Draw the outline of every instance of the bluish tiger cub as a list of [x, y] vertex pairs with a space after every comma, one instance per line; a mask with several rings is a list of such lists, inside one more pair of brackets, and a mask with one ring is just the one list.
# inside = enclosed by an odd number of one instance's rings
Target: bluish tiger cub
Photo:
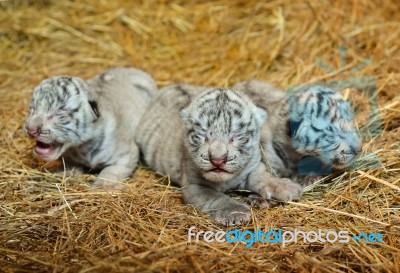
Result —
[[[349, 167], [361, 150], [361, 140], [353, 126], [353, 119], [349, 105], [340, 94], [335, 92], [328, 88], [320, 86], [312, 86], [297, 92], [287, 94], [265, 83], [258, 81], [248, 81], [237, 84], [232, 88], [244, 92], [267, 109], [270, 119], [265, 125], [262, 132], [262, 147], [271, 166], [279, 176], [295, 178], [300, 173], [306, 174], [308, 170], [312, 174], [316, 165], [320, 165], [317, 171], [323, 171], [332, 167], [338, 169]], [[312, 180], [308, 178], [302, 181], [305, 186]], [[304, 165], [307, 161], [306, 157], [313, 157], [313, 160], [309, 160], [309, 164]], [[306, 169], [311, 167], [311, 171]]]
[[25, 132], [36, 141], [35, 154], [46, 161], [52, 161], [64, 157], [67, 166], [84, 166], [100, 172], [93, 186], [103, 186], [107, 188], [118, 188], [122, 185], [118, 182], [131, 175], [137, 164], [139, 151], [134, 141], [134, 136], [139, 120], [150, 100], [157, 93], [157, 87], [151, 76], [144, 72], [133, 68], [114, 68], [105, 71], [92, 79], [85, 81], [77, 77], [65, 76], [57, 76], [44, 80], [34, 91], [29, 113], [25, 123]]
[[283, 179], [271, 176], [266, 170], [265, 166], [261, 161], [259, 145], [261, 129], [266, 120], [267, 114], [263, 109], [257, 107], [247, 96], [229, 89], [208, 89], [186, 85], [173, 85], [162, 89], [143, 116], [137, 131], [136, 140], [147, 164], [154, 170], [160, 173], [170, 175], [172, 181], [182, 187], [184, 203], [192, 204], [201, 211], [210, 214], [217, 222], [227, 225], [237, 225], [250, 220], [250, 209], [248, 205], [238, 202], [225, 194], [228, 190], [237, 189], [246, 189], [256, 193], [267, 199], [288, 200], [299, 199], [302, 193], [301, 186], [288, 179]]

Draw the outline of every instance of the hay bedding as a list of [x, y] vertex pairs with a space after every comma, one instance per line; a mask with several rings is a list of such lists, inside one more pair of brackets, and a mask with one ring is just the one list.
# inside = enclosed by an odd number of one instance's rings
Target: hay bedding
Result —
[[[400, 199], [399, 195], [400, 177], [399, 129], [400, 125], [399, 66], [400, 9], [397, 1], [284, 1], [183, 1], [179, 2], [157, 1], [10, 1], [0, 2], [0, 102], [1, 122], [0, 142], [0, 272], [273, 272], [297, 271], [302, 272], [400, 272]], [[162, 178], [141, 167], [133, 177], [128, 191], [113, 194], [87, 188], [94, 176], [86, 175], [76, 178], [60, 177], [45, 171], [45, 165], [31, 155], [32, 143], [22, 134], [22, 123], [27, 112], [33, 86], [50, 75], [69, 74], [89, 78], [108, 66], [136, 66], [150, 72], [161, 86], [177, 82], [225, 86], [250, 78], [266, 80], [284, 88], [302, 83], [328, 82], [356, 77], [375, 77], [383, 129], [379, 136], [364, 140], [364, 149], [379, 156], [383, 166], [376, 170], [353, 171], [335, 175], [306, 192], [302, 201], [271, 209], [254, 209], [252, 221], [243, 230], [283, 228], [287, 230], [347, 230], [352, 234], [367, 232], [382, 232], [385, 243], [373, 244], [351, 242], [347, 244], [296, 243], [283, 248], [277, 244], [257, 244], [247, 249], [244, 244], [214, 243], [187, 244], [187, 229], [194, 225], [200, 230], [220, 229], [214, 222], [191, 207], [182, 204], [180, 190], [169, 185], [168, 178]], [[345, 69], [341, 70], [341, 59], [337, 49], [343, 45], [348, 47]], [[372, 57], [372, 62], [354, 74], [349, 73], [368, 57]], [[331, 74], [316, 64], [318, 59], [331, 69]]]

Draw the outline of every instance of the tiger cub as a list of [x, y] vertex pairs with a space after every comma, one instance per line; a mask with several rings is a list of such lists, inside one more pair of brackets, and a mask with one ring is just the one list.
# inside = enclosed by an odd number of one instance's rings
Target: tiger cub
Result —
[[253, 80], [236, 84], [233, 89], [244, 92], [253, 100], [259, 102], [261, 106], [266, 108], [269, 114], [269, 122], [263, 127], [261, 140], [262, 146], [270, 165], [279, 176], [284, 177], [298, 178], [301, 183], [305, 186], [315, 181], [315, 174], [327, 174], [332, 168], [341, 169], [349, 167], [361, 150], [361, 140], [353, 126], [353, 118], [349, 105], [340, 94], [328, 88], [320, 86], [312, 86], [296, 92], [285, 93], [268, 84], [258, 81]]
[[150, 100], [157, 93], [157, 87], [151, 76], [144, 72], [133, 68], [112, 68], [89, 80], [85, 81], [77, 77], [65, 76], [57, 76], [44, 80], [34, 91], [29, 112], [24, 128], [29, 137], [37, 141], [33, 153], [47, 161], [52, 161], [61, 157], [65, 159], [66, 165], [71, 167], [83, 166], [100, 172], [93, 186], [102, 186], [109, 189], [116, 189], [122, 187], [120, 181], [131, 175], [137, 165], [139, 150], [134, 141], [134, 136], [139, 120]]
[[259, 146], [261, 129], [267, 118], [266, 112], [262, 109], [257, 107], [247, 96], [229, 89], [208, 89], [187, 85], [172, 85], [162, 89], [144, 114], [137, 129], [136, 140], [147, 164], [154, 170], [160, 173], [169, 175], [172, 181], [182, 187], [184, 203], [192, 204], [201, 211], [209, 214], [218, 222], [225, 225], [236, 225], [250, 221], [250, 207], [229, 197], [225, 192], [234, 189], [246, 189], [256, 193], [267, 199], [288, 200], [300, 199], [302, 192], [301, 186], [288, 179], [277, 178], [270, 175], [261, 161]]

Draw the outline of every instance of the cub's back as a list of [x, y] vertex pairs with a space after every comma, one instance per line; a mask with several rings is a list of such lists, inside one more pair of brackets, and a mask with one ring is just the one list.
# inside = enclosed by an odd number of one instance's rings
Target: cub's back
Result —
[[99, 109], [101, 109], [105, 112], [110, 112], [114, 115], [116, 115], [117, 121], [122, 129], [127, 130], [131, 132], [135, 130], [140, 119], [150, 101], [157, 93], [157, 87], [155, 82], [150, 75], [140, 70], [133, 68], [111, 68], [98, 75], [93, 78], [88, 80], [89, 88], [99, 105]]
[[234, 85], [233, 89], [241, 92], [247, 95], [258, 105], [268, 110], [271, 104], [277, 103], [281, 100], [286, 96], [286, 92], [283, 91], [265, 82], [254, 80], [246, 81], [240, 82]]
[[203, 87], [193, 86], [181, 84], [167, 86], [160, 90], [158, 95], [153, 99], [140, 120], [136, 133], [136, 141], [147, 165], [154, 170], [162, 174], [170, 174], [172, 181], [179, 184], [181, 179], [180, 174], [184, 146], [183, 145], [183, 135], [184, 125], [180, 117], [180, 110], [189, 104], [192, 98], [207, 88]]

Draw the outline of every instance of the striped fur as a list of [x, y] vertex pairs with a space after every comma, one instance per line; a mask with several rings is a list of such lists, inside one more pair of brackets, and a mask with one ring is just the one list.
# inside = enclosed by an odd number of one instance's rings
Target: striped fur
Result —
[[174, 85], [163, 88], [144, 114], [137, 131], [136, 140], [147, 164], [154, 170], [160, 173], [170, 175], [172, 181], [181, 186], [185, 203], [193, 204], [198, 209], [209, 214], [217, 221], [222, 224], [231, 225], [239, 224], [250, 220], [250, 208], [246, 205], [236, 201], [225, 194], [226, 191], [234, 189], [246, 189], [259, 194], [265, 198], [274, 198], [280, 200], [291, 200], [300, 198], [301, 192], [301, 187], [289, 180], [276, 178], [267, 173], [264, 165], [261, 161], [259, 145], [261, 129], [266, 119], [266, 113], [263, 109], [256, 107], [252, 101], [246, 96], [228, 89], [214, 89], [185, 85]]
[[[263, 148], [270, 163], [278, 175], [285, 177], [293, 177], [298, 175], [299, 163], [306, 157], [316, 157], [325, 169], [333, 168], [340, 169], [348, 167], [354, 160], [356, 156], [361, 150], [361, 141], [353, 126], [353, 119], [349, 105], [339, 94], [326, 87], [318, 86], [313, 86], [287, 94], [265, 83], [257, 81], [250, 81], [237, 84], [233, 88], [244, 92], [267, 109], [270, 115], [270, 121], [263, 127], [262, 138]], [[299, 171], [304, 173], [304, 168]]]
[[119, 187], [120, 183], [112, 183], [112, 181], [120, 181], [130, 175], [136, 167], [139, 154], [137, 146], [134, 142], [134, 136], [139, 120], [151, 98], [155, 95], [157, 90], [155, 82], [148, 74], [133, 68], [112, 68], [87, 81], [76, 77], [64, 76], [53, 77], [44, 81], [35, 89], [31, 103], [29, 115], [25, 123], [25, 132], [37, 141], [35, 153], [43, 159], [49, 161], [55, 160], [63, 156], [68, 164], [74, 166], [84, 166], [101, 172], [93, 185], [109, 188]]

